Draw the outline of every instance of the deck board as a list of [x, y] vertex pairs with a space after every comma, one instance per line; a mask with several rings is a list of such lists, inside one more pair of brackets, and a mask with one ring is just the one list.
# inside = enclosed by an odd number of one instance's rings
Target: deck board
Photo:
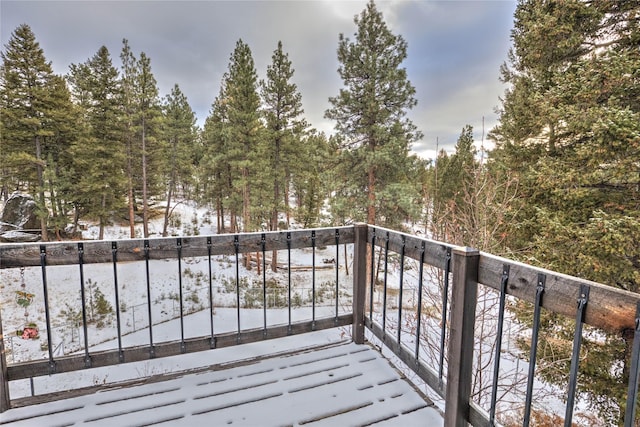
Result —
[[105, 390], [92, 394], [12, 409], [0, 415], [0, 424], [15, 426], [66, 426], [77, 425], [100, 426], [148, 426], [155, 425], [178, 426], [219, 425], [248, 426], [331, 426], [365, 425], [440, 426], [444, 424], [440, 412], [397, 372], [385, 358], [369, 345], [342, 344], [273, 357], [257, 359], [252, 363], [195, 373], [187, 373], [162, 381]]

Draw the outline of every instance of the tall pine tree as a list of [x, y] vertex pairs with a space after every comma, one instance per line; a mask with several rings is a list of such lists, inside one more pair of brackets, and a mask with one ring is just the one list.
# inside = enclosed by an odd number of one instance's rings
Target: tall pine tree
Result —
[[1, 148], [3, 159], [3, 187], [7, 190], [25, 190], [35, 195], [42, 239], [48, 241], [48, 223], [50, 204], [47, 196], [57, 191], [55, 165], [49, 162], [58, 158], [65, 149], [62, 145], [69, 145], [69, 134], [62, 138], [60, 132], [69, 128], [73, 113], [68, 92], [65, 88], [61, 78], [53, 74], [51, 63], [46, 60], [44, 53], [30, 27], [24, 24], [16, 28], [1, 54], [2, 64], [0, 71], [0, 101], [2, 129]]
[[184, 188], [191, 183], [194, 170], [192, 161], [193, 157], [194, 144], [196, 140], [196, 120], [194, 112], [189, 105], [186, 97], [176, 83], [170, 94], [166, 96], [164, 106], [163, 137], [166, 143], [166, 150], [163, 156], [166, 160], [165, 174], [166, 204], [162, 236], [167, 236], [167, 231], [171, 209], [171, 203], [179, 184]]
[[257, 163], [260, 159], [259, 152], [259, 146], [262, 136], [263, 127], [260, 118], [260, 98], [258, 92], [258, 81], [253, 58], [249, 46], [241, 40], [238, 40], [234, 51], [231, 56], [227, 78], [225, 84], [226, 107], [228, 116], [228, 125], [229, 137], [227, 146], [229, 163], [232, 173], [231, 185], [233, 191], [242, 195], [242, 231], [254, 231], [257, 227], [252, 218], [252, 184], [257, 183]]
[[[273, 196], [267, 204], [271, 209], [271, 217], [269, 223], [269, 230], [278, 230], [279, 213], [289, 210], [288, 192], [286, 191], [291, 174], [290, 167], [302, 164], [303, 160], [297, 157], [301, 154], [300, 145], [300, 139], [306, 125], [301, 117], [303, 113], [301, 97], [296, 85], [291, 82], [294, 70], [287, 54], [283, 52], [282, 43], [278, 42], [277, 48], [272, 55], [272, 63], [267, 68], [267, 80], [261, 82], [261, 91], [266, 122], [265, 143], [264, 149], [268, 163], [263, 173], [270, 175], [273, 191]], [[277, 250], [272, 252], [272, 267], [275, 272], [277, 262]]]
[[125, 152], [121, 137], [122, 110], [120, 104], [121, 99], [118, 70], [114, 67], [107, 48], [103, 45], [95, 55], [84, 63], [78, 65], [72, 64], [70, 68], [69, 81], [76, 101], [83, 113], [88, 126], [86, 136], [71, 148], [73, 162], [72, 175], [76, 182], [73, 196], [76, 208], [76, 224], [81, 212], [99, 220], [99, 239], [103, 239], [105, 227], [115, 212], [119, 211], [124, 204], [125, 177], [123, 172], [125, 164]]
[[[336, 97], [329, 98], [332, 108], [326, 111], [325, 117], [336, 121], [336, 129], [344, 139], [340, 148], [343, 152], [343, 162], [349, 172], [339, 178], [345, 182], [345, 188], [340, 192], [355, 200], [355, 209], [350, 213], [353, 220], [365, 220], [371, 224], [381, 223], [385, 225], [403, 220], [412, 213], [407, 209], [420, 197], [407, 173], [413, 162], [409, 153], [410, 144], [422, 136], [415, 126], [406, 116], [407, 112], [416, 105], [415, 90], [407, 78], [406, 69], [400, 67], [406, 58], [407, 42], [400, 36], [394, 35], [389, 29], [374, 2], [370, 1], [360, 15], [354, 18], [357, 30], [352, 41], [341, 33], [339, 37], [338, 58], [340, 65], [338, 71], [345, 86]], [[399, 194], [404, 207], [398, 216], [380, 215], [383, 204], [392, 202], [389, 198], [390, 193]], [[360, 212], [367, 212], [363, 219]]]

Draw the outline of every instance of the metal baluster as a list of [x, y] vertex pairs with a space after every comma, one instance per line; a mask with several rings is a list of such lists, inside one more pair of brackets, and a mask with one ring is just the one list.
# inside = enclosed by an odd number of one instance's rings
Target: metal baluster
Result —
[[91, 360], [89, 354], [88, 334], [87, 329], [86, 301], [84, 281], [84, 275], [83, 268], [84, 262], [83, 258], [84, 252], [83, 244], [81, 242], [77, 244], [79, 263], [80, 284], [81, 296], [82, 319], [83, 323], [84, 345], [84, 357], [85, 367], [87, 368], [91, 367]]
[[415, 357], [416, 361], [419, 359], [420, 337], [421, 327], [421, 315], [422, 303], [423, 281], [424, 262], [425, 248], [425, 243], [423, 240], [421, 243], [420, 258], [419, 274], [418, 283], [418, 301], [416, 335]]
[[335, 261], [336, 281], [335, 298], [335, 322], [338, 323], [339, 293], [339, 229], [335, 229], [335, 234], [336, 256]]
[[382, 324], [383, 338], [386, 330], [386, 325], [387, 291], [388, 264], [389, 239], [389, 232], [386, 232], [385, 247], [385, 259], [384, 268], [383, 291], [383, 307], [382, 320]]
[[182, 240], [179, 236], [176, 242], [176, 246], [178, 262], [178, 273], [179, 295], [180, 320], [181, 340], [180, 349], [182, 354], [186, 352], [186, 347], [184, 337], [184, 310], [182, 278]]
[[288, 263], [288, 334], [292, 334], [292, 321], [291, 300], [291, 290], [292, 286], [291, 275], [291, 233], [287, 231], [287, 241]]
[[149, 255], [150, 249], [148, 240], [144, 240], [145, 265], [146, 275], [147, 299], [148, 312], [149, 322], [149, 341], [150, 349], [149, 347], [150, 358], [155, 358], [155, 351], [153, 339], [152, 324], [153, 326], [152, 317], [151, 292], [150, 276], [149, 265]]
[[43, 293], [45, 309], [45, 317], [47, 333], [48, 350], [49, 368], [50, 375], [56, 372], [56, 365], [53, 356], [53, 345], [51, 331], [51, 324], [48, 295], [46, 271], [46, 245], [40, 245], [40, 260], [43, 285]]
[[114, 290], [116, 310], [116, 317], [117, 335], [119, 356], [119, 360], [121, 363], [124, 362], [124, 354], [122, 346], [121, 316], [120, 310], [119, 293], [118, 285], [117, 262], [117, 242], [113, 241], [112, 244], [112, 259], [114, 279]]
[[496, 340], [495, 353], [493, 380], [489, 418], [490, 427], [495, 425], [495, 418], [499, 372], [501, 353], [501, 348], [502, 342], [504, 317], [506, 298], [506, 293], [510, 269], [510, 266], [505, 264], [503, 266], [500, 290], [499, 311]]
[[545, 290], [546, 276], [545, 274], [539, 273], [537, 282], [533, 321], [531, 347], [529, 361], [529, 367], [527, 381], [527, 388], [524, 414], [523, 427], [529, 427], [530, 419], [533, 393], [533, 386], [536, 362], [541, 310], [542, 304], [542, 298]]
[[634, 424], [638, 399], [638, 384], [640, 380], [640, 302], [638, 302], [636, 312], [634, 338], [631, 359], [631, 364], [629, 376], [629, 383], [624, 423], [624, 427], [632, 427]]
[[263, 285], [263, 337], [267, 337], [267, 307], [266, 284], [266, 264], [265, 260], [266, 236], [263, 232], [261, 238], [262, 263]]
[[374, 287], [375, 265], [375, 250], [376, 230], [374, 229], [372, 230], [371, 251], [371, 257], [370, 280], [370, 299], [369, 314], [369, 318], [372, 325], [373, 323], [373, 316], [374, 294]]
[[209, 280], [209, 291], [210, 331], [211, 329], [210, 348], [216, 348], [216, 339], [214, 335], [214, 324], [213, 319], [214, 315], [213, 296], [212, 273], [212, 240], [210, 236], [208, 236], [207, 239], [208, 266]]
[[237, 341], [239, 344], [240, 338], [240, 332], [241, 328], [240, 317], [240, 289], [239, 266], [239, 237], [236, 235], [234, 238], [235, 257], [236, 265], [236, 290], [237, 296], [236, 294], [237, 312]]
[[442, 321], [441, 325], [440, 348], [439, 373], [439, 387], [442, 388], [443, 384], [444, 359], [447, 318], [448, 291], [449, 285], [449, 279], [451, 263], [451, 248], [447, 248], [446, 251], [445, 264], [444, 283], [442, 299]]
[[576, 328], [574, 338], [570, 372], [569, 384], [568, 388], [565, 421], [565, 427], [571, 427], [574, 405], [579, 363], [580, 348], [582, 339], [583, 321], [586, 308], [588, 302], [590, 287], [586, 285], [581, 285], [579, 297], [577, 301], [578, 304], [576, 318]]
[[315, 330], [316, 325], [315, 322], [315, 312], [316, 294], [315, 290], [316, 270], [315, 266], [316, 252], [316, 234], [314, 229], [311, 233], [312, 251], [312, 330]]
[[402, 236], [402, 241], [400, 261], [399, 284], [399, 292], [398, 323], [397, 340], [399, 347], [401, 342], [402, 318], [403, 289], [404, 264], [405, 250], [405, 235]]

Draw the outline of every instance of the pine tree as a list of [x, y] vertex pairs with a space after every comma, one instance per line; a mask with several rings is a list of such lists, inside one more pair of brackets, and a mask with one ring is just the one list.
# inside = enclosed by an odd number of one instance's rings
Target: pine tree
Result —
[[226, 107], [228, 116], [228, 126], [229, 136], [226, 147], [231, 175], [231, 183], [232, 191], [242, 196], [242, 231], [256, 230], [256, 225], [251, 216], [252, 208], [252, 183], [257, 183], [258, 176], [256, 172], [261, 169], [256, 164], [261, 158], [258, 151], [263, 129], [260, 120], [260, 98], [257, 91], [257, 75], [250, 47], [239, 39], [231, 56], [227, 78], [225, 84]]
[[[372, 225], [379, 221], [388, 222], [392, 217], [380, 218], [379, 212], [391, 191], [402, 193], [401, 198], [408, 201], [417, 200], [419, 196], [407, 175], [413, 161], [409, 154], [410, 144], [421, 137], [415, 126], [406, 116], [407, 111], [416, 105], [415, 90], [407, 78], [406, 69], [400, 67], [406, 57], [407, 44], [402, 37], [392, 34], [374, 3], [370, 1], [361, 14], [354, 19], [357, 29], [353, 43], [341, 33], [339, 37], [338, 58], [340, 65], [338, 71], [345, 85], [338, 96], [329, 98], [332, 108], [326, 111], [325, 117], [336, 121], [336, 129], [344, 138], [341, 148], [342, 162], [347, 165], [347, 171], [339, 179], [348, 184], [340, 193], [355, 199], [355, 209], [351, 213], [353, 220], [365, 220]], [[361, 218], [359, 212], [366, 212], [366, 218]], [[396, 216], [394, 220], [405, 220]]]
[[[269, 161], [263, 173], [270, 175], [273, 190], [273, 194], [267, 206], [271, 209], [271, 217], [269, 223], [269, 230], [278, 230], [279, 212], [288, 211], [287, 179], [290, 175], [289, 166], [302, 164], [304, 160], [300, 158], [300, 136], [306, 126], [301, 116], [303, 112], [301, 97], [296, 85], [291, 82], [294, 70], [287, 54], [283, 52], [282, 44], [279, 40], [277, 48], [272, 55], [272, 64], [267, 67], [267, 80], [261, 82], [261, 89], [262, 99], [265, 106], [264, 113], [266, 119], [265, 146], [265, 157]], [[277, 262], [277, 250], [272, 252], [272, 267], [275, 272]], [[260, 205], [267, 204], [265, 199]]]
[[229, 128], [227, 106], [227, 98], [225, 92], [226, 74], [223, 79], [219, 94], [214, 101], [210, 115], [206, 118], [202, 135], [204, 155], [200, 165], [200, 179], [203, 189], [203, 199], [207, 202], [215, 204], [217, 221], [217, 230], [221, 233], [225, 232], [225, 212], [229, 212], [232, 230], [237, 230], [235, 220], [241, 209], [242, 201], [237, 199], [237, 194], [232, 193], [232, 186], [231, 167], [229, 159], [230, 152], [226, 148], [229, 143]]
[[165, 180], [166, 184], [167, 205], [165, 211], [163, 230], [163, 236], [167, 237], [167, 231], [172, 199], [179, 183], [187, 186], [192, 180], [193, 168], [192, 155], [196, 138], [195, 115], [188, 103], [187, 98], [176, 84], [169, 95], [165, 97], [164, 112], [164, 137], [167, 149], [164, 156], [167, 160], [166, 176]]
[[155, 78], [152, 72], [150, 58], [142, 52], [138, 61], [139, 67], [137, 85], [138, 131], [141, 150], [142, 201], [143, 227], [144, 238], [149, 236], [149, 199], [154, 196], [160, 194], [161, 190], [160, 178], [162, 174], [163, 163], [162, 154], [163, 150], [162, 140], [158, 138], [161, 125], [161, 112], [159, 96], [159, 92]]
[[5, 182], [2, 185], [13, 189], [25, 189], [35, 194], [41, 226], [42, 240], [48, 240], [47, 220], [49, 216], [49, 206], [46, 198], [47, 186], [44, 176], [54, 177], [53, 173], [49, 174], [47, 161], [57, 149], [56, 144], [65, 142], [57, 138], [57, 121], [65, 112], [55, 110], [62, 107], [69, 108], [68, 92], [61, 90], [60, 80], [53, 74], [51, 63], [46, 60], [44, 53], [30, 27], [24, 23], [14, 31], [0, 56], [2, 60], [2, 67], [0, 73], [0, 106], [3, 112], [0, 116], [3, 134], [1, 144]]
[[80, 208], [86, 215], [98, 217], [99, 222], [99, 239], [103, 239], [105, 226], [109, 223], [111, 216], [123, 206], [123, 194], [125, 179], [123, 172], [125, 163], [124, 147], [121, 141], [121, 117], [119, 76], [118, 71], [113, 65], [107, 48], [103, 45], [94, 56], [81, 65], [71, 64], [69, 79], [76, 101], [83, 112], [88, 128], [85, 137], [72, 147], [73, 169], [72, 173], [76, 182], [74, 199], [78, 210], [75, 223], [80, 216]]
[[469, 245], [470, 243], [458, 229], [462, 226], [458, 220], [461, 212], [467, 209], [471, 201], [467, 198], [472, 190], [478, 164], [475, 158], [476, 152], [474, 145], [473, 128], [467, 124], [462, 130], [456, 144], [454, 154], [450, 155], [443, 151], [438, 154], [433, 168], [430, 172], [431, 180], [430, 184], [431, 192], [429, 199], [431, 209], [429, 221], [431, 234], [434, 238], [461, 245]]
[[148, 223], [149, 219], [149, 199], [162, 193], [161, 179], [163, 142], [160, 137], [161, 121], [162, 114], [157, 83], [151, 69], [151, 60], [143, 51], [137, 59], [132, 51], [125, 38], [120, 56], [122, 61], [122, 102], [125, 113], [125, 126], [123, 134], [127, 148], [127, 172], [129, 183], [128, 187], [130, 235], [135, 237], [134, 218], [137, 196], [142, 199], [143, 236], [149, 237]]
[[292, 175], [291, 182], [296, 203], [295, 218], [304, 228], [316, 227], [321, 224], [321, 209], [324, 205], [325, 200], [329, 197], [332, 187], [325, 184], [334, 181], [330, 179], [333, 152], [325, 134], [312, 131], [303, 138], [297, 160], [295, 164], [299, 166]]
[[136, 187], [137, 183], [134, 165], [138, 165], [139, 154], [134, 143], [135, 139], [135, 130], [134, 125], [136, 118], [135, 90], [137, 77], [137, 61], [129, 45], [128, 40], [123, 39], [123, 45], [120, 56], [122, 64], [121, 86], [122, 90], [122, 106], [124, 115], [123, 132], [123, 139], [125, 143], [126, 151], [127, 198], [128, 202], [128, 214], [130, 234], [131, 239], [135, 237]]
[[[637, 160], [640, 156], [640, 85], [638, 75], [640, 68], [640, 53], [637, 48], [640, 35], [637, 19], [640, 9], [636, 2], [569, 2], [531, 0], [518, 2], [510, 64], [503, 67], [503, 79], [511, 85], [504, 98], [501, 109], [500, 123], [490, 135], [498, 144], [491, 157], [491, 168], [498, 173], [509, 171], [516, 173], [520, 184], [520, 196], [510, 210], [513, 214], [508, 227], [502, 227], [511, 251], [545, 267], [634, 291], [640, 291], [640, 192]], [[627, 336], [606, 336], [607, 346], [587, 339], [584, 346], [590, 356], [581, 361], [582, 374], [577, 387], [608, 423], [615, 423], [624, 410], [624, 386], [627, 382], [630, 342]], [[548, 359], [542, 354], [541, 371], [547, 380], [560, 384], [567, 379], [557, 369], [545, 370], [545, 366], [558, 366], [558, 359]], [[620, 372], [602, 368], [613, 365], [625, 366]], [[561, 325], [561, 319], [552, 319], [554, 324]], [[554, 345], [557, 357], [563, 356]]]

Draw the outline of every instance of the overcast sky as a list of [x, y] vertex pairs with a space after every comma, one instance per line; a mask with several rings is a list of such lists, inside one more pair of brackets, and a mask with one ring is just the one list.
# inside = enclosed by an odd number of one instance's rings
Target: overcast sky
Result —
[[[2, 51], [16, 27], [24, 23], [30, 26], [56, 74], [68, 74], [70, 64], [84, 63], [104, 45], [108, 48], [114, 65], [119, 68], [122, 40], [126, 38], [136, 57], [143, 51], [151, 60], [151, 67], [163, 98], [177, 83], [197, 116], [199, 126], [203, 124], [219, 91], [222, 75], [228, 68], [230, 56], [239, 38], [251, 48], [259, 78], [263, 79], [279, 40], [296, 70], [293, 79], [301, 93], [306, 118], [315, 128], [328, 134], [333, 133], [333, 123], [322, 117], [329, 106], [328, 97], [337, 95], [342, 83], [337, 72], [338, 64], [336, 52], [340, 32], [352, 40], [356, 29], [353, 18], [365, 8], [367, 0], [281, 1], [180, 1], [131, 0], [127, 1], [48, 1], [0, 0], [0, 23]], [[451, 152], [464, 124], [473, 125], [476, 142], [481, 141], [483, 117], [485, 134], [496, 124], [497, 116], [495, 112], [505, 88], [499, 80], [499, 67], [507, 58], [516, 0], [423, 0], [385, 1], [377, 0], [376, 4], [393, 33], [402, 35], [408, 44], [408, 57], [404, 64], [409, 79], [416, 89], [418, 104], [408, 115], [424, 134], [424, 139], [413, 144], [413, 151], [426, 158], [433, 158], [437, 146]]]

